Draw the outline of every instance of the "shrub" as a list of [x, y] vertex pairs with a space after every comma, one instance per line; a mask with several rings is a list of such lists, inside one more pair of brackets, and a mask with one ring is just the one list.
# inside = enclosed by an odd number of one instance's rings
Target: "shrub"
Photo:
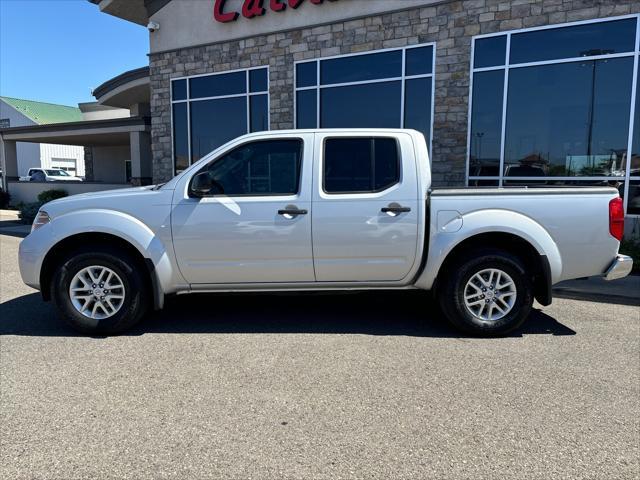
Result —
[[54, 200], [68, 196], [68, 194], [65, 190], [59, 189], [52, 189], [46, 190], [41, 192], [38, 196], [38, 201], [42, 204], [47, 203]]
[[41, 192], [38, 196], [38, 202], [26, 203], [20, 202], [17, 206], [19, 213], [19, 218], [25, 223], [32, 223], [37, 213], [41, 206], [53, 200], [66, 197], [68, 194], [65, 190], [57, 189], [52, 189]]
[[19, 217], [23, 222], [28, 224], [32, 223], [38, 211], [42, 204], [41, 202], [25, 203], [20, 202], [17, 206], [19, 210]]
[[640, 273], [640, 241], [631, 239], [626, 239], [621, 242], [620, 253], [628, 255], [634, 259], [633, 271], [635, 273]]
[[4, 190], [0, 189], [0, 209], [4, 209], [5, 208], [9, 205], [11, 197], [9, 193], [10, 192], [5, 192]]

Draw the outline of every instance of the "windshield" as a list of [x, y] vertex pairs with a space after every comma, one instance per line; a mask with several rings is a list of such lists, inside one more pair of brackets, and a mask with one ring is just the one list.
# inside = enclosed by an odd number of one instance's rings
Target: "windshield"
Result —
[[47, 175], [50, 176], [70, 176], [66, 171], [62, 170], [46, 170]]

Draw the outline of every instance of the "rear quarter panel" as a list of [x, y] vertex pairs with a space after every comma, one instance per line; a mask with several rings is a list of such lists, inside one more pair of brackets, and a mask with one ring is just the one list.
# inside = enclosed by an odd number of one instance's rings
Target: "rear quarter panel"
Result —
[[437, 191], [431, 195], [430, 245], [426, 268], [416, 284], [422, 288], [431, 288], [442, 263], [450, 252], [461, 242], [477, 234], [491, 232], [503, 232], [519, 235], [533, 245], [541, 255], [546, 255], [550, 263], [553, 284], [568, 279], [602, 274], [614, 259], [620, 244], [609, 232], [609, 201], [618, 196], [617, 190], [611, 188], [563, 189], [484, 190], [480, 189]]

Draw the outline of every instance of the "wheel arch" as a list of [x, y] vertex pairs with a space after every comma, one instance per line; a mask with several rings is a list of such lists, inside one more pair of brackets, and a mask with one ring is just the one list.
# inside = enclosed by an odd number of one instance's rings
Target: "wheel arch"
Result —
[[93, 245], [97, 248], [104, 246], [117, 249], [127, 253], [136, 262], [136, 267], [140, 268], [153, 294], [153, 304], [156, 309], [162, 307], [164, 294], [160, 288], [155, 267], [151, 260], [143, 255], [139, 249], [130, 242], [114, 234], [94, 231], [90, 232], [73, 234], [60, 240], [48, 251], [43, 260], [40, 272], [40, 286], [42, 295], [45, 300], [51, 300], [51, 281], [57, 265], [72, 252], [82, 246]]
[[[51, 223], [42, 229], [41, 237], [33, 242], [47, 245], [38, 255], [41, 260], [34, 267], [40, 280], [39, 287], [46, 299], [50, 293], [48, 282], [42, 282], [50, 272], [50, 261], [57, 258], [56, 253], [64, 252], [66, 248], [71, 248], [80, 241], [92, 241], [104, 243], [110, 246], [120, 246], [133, 254], [149, 274], [153, 290], [154, 306], [157, 310], [163, 306], [164, 295], [176, 292], [176, 285], [182, 283], [183, 279], [176, 269], [170, 235], [167, 230], [166, 238], [160, 236], [141, 220], [123, 212], [106, 209], [85, 209], [87, 210], [74, 211], [55, 217]], [[159, 216], [153, 221], [161, 225], [169, 221]]]
[[562, 263], [559, 250], [551, 235], [538, 223], [532, 219], [516, 212], [503, 210], [480, 210], [463, 216], [462, 228], [457, 233], [442, 233], [437, 231], [432, 233], [429, 250], [430, 254], [425, 269], [416, 283], [417, 287], [427, 289], [437, 289], [438, 279], [456, 259], [471, 249], [491, 247], [502, 249], [520, 258], [534, 274], [535, 297], [542, 305], [548, 305], [551, 301], [551, 287], [561, 277]]
[[549, 305], [552, 299], [551, 290], [551, 271], [547, 256], [539, 253], [533, 245], [523, 238], [510, 233], [500, 232], [493, 232], [475, 235], [466, 239], [455, 246], [442, 263], [434, 284], [434, 289], [437, 290], [441, 274], [448, 271], [455, 262], [472, 251], [484, 248], [491, 248], [501, 250], [518, 258], [524, 263], [527, 270], [533, 274], [534, 296], [542, 305]]

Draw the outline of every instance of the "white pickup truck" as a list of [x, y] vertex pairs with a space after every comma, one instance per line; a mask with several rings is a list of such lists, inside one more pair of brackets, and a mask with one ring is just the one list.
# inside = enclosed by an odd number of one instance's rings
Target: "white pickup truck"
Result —
[[601, 275], [610, 280], [628, 275], [633, 260], [617, 253], [624, 226], [623, 207], [616, 188], [577, 188], [445, 189], [432, 191], [428, 152], [424, 137], [416, 131], [379, 129], [274, 131], [246, 135], [220, 147], [165, 184], [72, 196], [45, 204], [36, 216], [31, 233], [20, 245], [20, 272], [25, 283], [41, 291], [45, 299], [52, 299], [65, 320], [82, 333], [118, 334], [138, 322], [149, 308], [161, 309], [166, 295], [207, 292], [293, 291], [383, 289], [421, 289], [434, 291], [446, 317], [458, 328], [475, 335], [502, 335], [519, 326], [528, 317], [534, 298], [543, 305], [551, 304], [551, 285], [565, 279]]
[[71, 175], [65, 170], [58, 168], [30, 168], [27, 175], [19, 177], [19, 181], [24, 182], [32, 181], [39, 182], [59, 182], [70, 181], [81, 182], [82, 178]]

